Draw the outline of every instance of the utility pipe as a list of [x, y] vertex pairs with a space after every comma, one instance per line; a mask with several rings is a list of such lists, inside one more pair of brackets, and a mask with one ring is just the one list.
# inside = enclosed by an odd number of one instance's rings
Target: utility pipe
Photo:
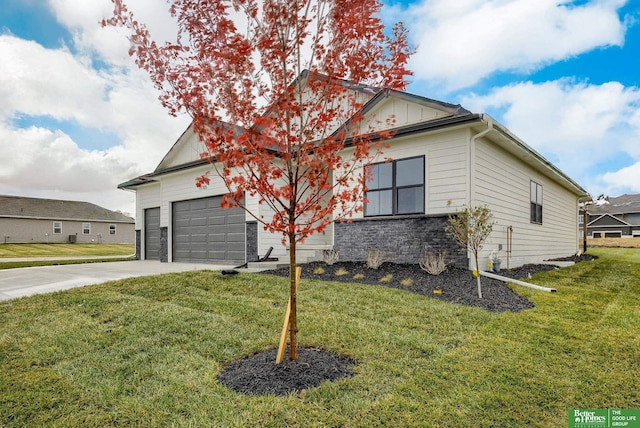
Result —
[[487, 272], [481, 271], [480, 270], [480, 274], [489, 278], [500, 280], [505, 282], [509, 282], [526, 287], [531, 288], [542, 291], [549, 292], [553, 293], [558, 291], [553, 288], [548, 288], [525, 282], [502, 276]]
[[507, 257], [507, 269], [510, 269], [510, 259], [512, 251], [512, 243], [513, 229], [513, 225], [512, 227], [511, 225], [507, 227], [507, 247], [506, 251]]

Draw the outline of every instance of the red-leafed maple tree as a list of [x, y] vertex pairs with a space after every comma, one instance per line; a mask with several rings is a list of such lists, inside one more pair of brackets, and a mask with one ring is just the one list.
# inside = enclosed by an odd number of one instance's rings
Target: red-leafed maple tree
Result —
[[[406, 67], [410, 53], [406, 30], [400, 23], [395, 25], [391, 36], [385, 34], [380, 18], [381, 4], [376, 0], [169, 0], [170, 10], [177, 22], [177, 41], [160, 43], [153, 40], [145, 25], [138, 22], [122, 0], [114, 0], [114, 15], [103, 21], [103, 25], [121, 26], [130, 29], [131, 53], [140, 68], [146, 70], [161, 93], [161, 102], [173, 115], [186, 111], [193, 119], [193, 130], [208, 149], [203, 156], [209, 159], [230, 192], [223, 200], [223, 206], [244, 206], [245, 197], [258, 198], [261, 205], [271, 207], [273, 217], [247, 211], [269, 231], [281, 234], [290, 251], [290, 359], [297, 359], [296, 289], [295, 284], [296, 245], [312, 234], [323, 231], [332, 221], [341, 220], [355, 210], [361, 209], [366, 188], [362, 166], [380, 155], [383, 141], [392, 134], [383, 131], [373, 132], [376, 123], [387, 122], [381, 128], [389, 128], [393, 118], [364, 119], [363, 105], [384, 88], [404, 89], [409, 72]], [[197, 185], [207, 184], [210, 178], [206, 175], [197, 180]]]

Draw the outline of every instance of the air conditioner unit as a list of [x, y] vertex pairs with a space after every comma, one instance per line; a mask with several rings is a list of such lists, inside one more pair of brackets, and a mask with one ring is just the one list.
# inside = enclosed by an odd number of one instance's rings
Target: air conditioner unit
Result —
[[69, 243], [76, 243], [77, 237], [76, 235], [69, 235]]

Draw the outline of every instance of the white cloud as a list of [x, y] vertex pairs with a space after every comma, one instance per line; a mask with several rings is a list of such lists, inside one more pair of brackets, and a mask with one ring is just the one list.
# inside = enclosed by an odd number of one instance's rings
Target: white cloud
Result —
[[396, 6], [387, 10], [397, 18], [406, 20], [413, 39], [418, 46], [417, 52], [412, 59], [411, 67], [415, 72], [415, 78], [428, 81], [432, 86], [443, 85], [450, 90], [471, 86], [498, 71], [530, 72], [550, 63], [566, 59], [597, 48], [623, 45], [626, 25], [619, 17], [617, 11], [625, 4], [626, 0], [606, 0], [590, 1], [578, 6], [567, 0], [424, 0], [399, 14]]
[[[152, 170], [188, 124], [188, 118], [171, 118], [157, 100], [157, 93], [146, 75], [137, 69], [124, 70], [120, 67], [95, 70], [83, 55], [73, 55], [69, 49], [46, 49], [37, 43], [6, 35], [0, 37], [0, 97], [0, 156], [3, 160], [1, 193], [40, 197], [54, 197], [87, 200], [109, 208], [133, 212], [134, 199], [133, 194], [116, 189], [117, 184]], [[12, 123], [13, 117], [24, 116], [45, 116], [113, 133], [119, 138], [119, 144], [101, 151], [87, 149], [91, 142], [73, 140], [60, 130], [34, 127], [23, 129], [16, 128]]]
[[620, 194], [629, 192], [634, 193], [640, 193], [640, 160], [634, 164], [614, 172], [609, 172], [602, 175], [599, 179], [604, 185], [605, 191], [604, 193], [611, 196], [615, 196]]
[[24, 40], [8, 35], [0, 36], [0, 56], [4, 60], [0, 62], [0, 97], [4, 101], [0, 106], [0, 115], [8, 116], [18, 112], [30, 115], [47, 115], [57, 119], [73, 117], [80, 123], [87, 124], [92, 122], [103, 101], [105, 83], [101, 77], [81, 64], [66, 50], [49, 50], [34, 42]]
[[[113, 5], [110, 0], [95, 0], [89, 1], [67, 0], [48, 0], [49, 6], [58, 21], [73, 33], [74, 47], [85, 54], [95, 53], [104, 61], [113, 65], [135, 68], [133, 60], [128, 56], [129, 44], [126, 30], [110, 27], [102, 28], [100, 24], [102, 19], [110, 17], [113, 11]], [[139, 21], [145, 23], [154, 38], [161, 40], [171, 40], [176, 38], [176, 25], [168, 11], [168, 4], [154, 0], [127, 0], [127, 5]]]
[[537, 84], [526, 82], [495, 89], [485, 96], [472, 95], [461, 98], [461, 104], [476, 112], [487, 112], [500, 120], [525, 142], [548, 158], [578, 182], [600, 188], [607, 185], [589, 174], [593, 166], [627, 159], [625, 166], [640, 159], [638, 140], [640, 133], [640, 88], [626, 88], [618, 82], [610, 82], [600, 85], [574, 82], [568, 79]]

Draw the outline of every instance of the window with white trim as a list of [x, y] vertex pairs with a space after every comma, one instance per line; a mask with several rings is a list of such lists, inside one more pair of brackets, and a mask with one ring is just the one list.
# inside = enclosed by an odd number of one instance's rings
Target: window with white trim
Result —
[[62, 232], [62, 223], [60, 222], [53, 222], [53, 233], [56, 234], [61, 234]]
[[109, 234], [112, 235], [116, 235], [116, 225], [114, 224], [109, 224]]
[[531, 181], [530, 194], [530, 221], [533, 223], [542, 224], [543, 214], [542, 212], [543, 208], [543, 186], [533, 181]]
[[82, 233], [86, 235], [92, 234], [91, 233], [91, 224], [89, 223], [83, 223], [82, 226]]
[[415, 214], [423, 214], [425, 210], [424, 206], [425, 184], [425, 160], [424, 156], [402, 159], [389, 162], [367, 165], [367, 186], [365, 210], [364, 216], [373, 216]]

